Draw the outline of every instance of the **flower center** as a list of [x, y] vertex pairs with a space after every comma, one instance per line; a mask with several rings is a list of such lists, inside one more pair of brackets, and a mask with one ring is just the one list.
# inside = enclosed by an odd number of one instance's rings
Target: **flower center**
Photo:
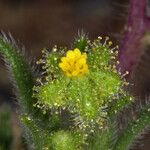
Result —
[[77, 47], [76, 49], [67, 51], [66, 57], [62, 57], [61, 60], [60, 64], [59, 62], [59, 67], [63, 70], [65, 74], [69, 77], [81, 76], [87, 74], [89, 70], [88, 71], [87, 58], [87, 54], [85, 53], [81, 54], [80, 50]]

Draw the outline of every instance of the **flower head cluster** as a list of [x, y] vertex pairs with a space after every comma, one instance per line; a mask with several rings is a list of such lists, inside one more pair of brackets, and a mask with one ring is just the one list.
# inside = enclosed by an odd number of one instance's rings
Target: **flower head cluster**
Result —
[[[75, 143], [74, 138], [74, 132], [77, 129], [80, 134], [75, 137], [81, 137], [81, 141], [85, 141], [92, 133], [93, 135], [98, 126], [100, 130], [105, 129], [109, 123], [108, 119], [112, 117], [118, 113], [124, 106], [124, 104], [130, 104], [131, 102], [130, 96], [126, 93], [122, 87], [128, 83], [123, 80], [124, 75], [121, 75], [119, 71], [117, 71], [116, 66], [118, 63], [116, 59], [118, 52], [118, 47], [112, 47], [112, 43], [107, 36], [103, 43], [101, 42], [102, 38], [98, 37], [99, 38], [92, 42], [85, 38], [83, 39], [77, 40], [73, 47], [77, 47], [75, 49], [66, 51], [66, 48], [60, 48], [54, 47], [51, 52], [46, 51], [42, 54], [44, 58], [39, 62], [42, 62], [45, 75], [46, 79], [43, 84], [43, 77], [39, 81], [39, 85], [34, 88], [35, 96], [38, 100], [37, 106], [41, 108], [44, 112], [49, 112], [51, 109], [51, 116], [56, 120], [56, 124], [61, 124], [58, 128], [63, 130], [62, 124], [68, 124], [72, 134], [66, 134], [62, 132], [63, 136], [59, 136], [59, 133], [51, 138], [64, 138], [65, 135], [67, 143], [69, 139], [73, 133], [73, 140], [69, 141]], [[54, 145], [61, 140], [57, 140], [53, 140]], [[62, 70], [63, 72], [65, 75], [62, 74]]]
[[65, 74], [69, 77], [81, 76], [87, 74], [88, 72], [87, 57], [86, 53], [81, 54], [80, 50], [77, 48], [73, 50], [69, 50], [66, 55], [66, 57], [62, 57], [61, 59], [61, 63], [59, 63], [59, 67], [63, 70]]

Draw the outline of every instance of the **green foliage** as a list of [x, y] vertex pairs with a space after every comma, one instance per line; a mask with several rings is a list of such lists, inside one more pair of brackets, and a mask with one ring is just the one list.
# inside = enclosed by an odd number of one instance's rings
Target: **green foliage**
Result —
[[[109, 40], [109, 39], [107, 36], [104, 40], [104, 43], [102, 43], [102, 37], [98, 37], [98, 39], [94, 40], [93, 43], [89, 44], [91, 45], [91, 50], [89, 52], [89, 58], [88, 56], [89, 61], [89, 65], [92, 70], [98, 70], [96, 71], [103, 69], [107, 69], [107, 71], [112, 71], [116, 72], [115, 65], [115, 64], [119, 62], [115, 62], [117, 61], [115, 60], [118, 53], [118, 46], [117, 46], [113, 48], [109, 48], [112, 46], [112, 42], [107, 40]], [[110, 64], [112, 65], [109, 65]]]
[[21, 119], [22, 123], [25, 124], [25, 136], [27, 140], [29, 149], [42, 150], [46, 150], [51, 148], [51, 142], [50, 144], [51, 139], [49, 133], [48, 135], [47, 131], [43, 130], [36, 125], [32, 119], [27, 116], [22, 116]]
[[57, 132], [55, 132], [52, 136], [52, 145], [54, 150], [73, 150], [80, 149], [79, 142], [80, 137], [81, 139], [81, 135], [76, 132], [77, 133], [72, 133], [68, 131], [65, 131], [61, 130]]
[[32, 107], [33, 103], [32, 99], [32, 95], [33, 81], [31, 68], [29, 68], [29, 65], [25, 59], [25, 58], [18, 49], [13, 39], [8, 40], [4, 34], [4, 37], [0, 37], [0, 54], [1, 52], [4, 57], [5, 61], [6, 62], [12, 78], [14, 78], [14, 82], [15, 87], [18, 92], [17, 94], [19, 99], [20, 106], [23, 112], [28, 112], [32, 111]]
[[127, 149], [133, 144], [135, 139], [141, 136], [149, 126], [150, 124], [150, 111], [149, 106], [146, 106], [142, 108], [138, 114], [137, 119], [134, 120], [130, 122], [128, 126], [124, 132], [124, 133], [118, 140], [114, 148], [116, 150], [123, 150]]
[[43, 59], [39, 59], [41, 60], [37, 61], [37, 64], [45, 63], [44, 64], [42, 67], [43, 71], [44, 69], [46, 73], [50, 75], [49, 76], [48, 75], [46, 80], [53, 80], [53, 79], [58, 77], [60, 74], [60, 67], [59, 69], [58, 64], [60, 61], [60, 56], [62, 52], [63, 54], [64, 49], [61, 50], [61, 52], [58, 52], [57, 46], [54, 46], [51, 52], [50, 53], [45, 49], [42, 50], [43, 55]]
[[[100, 37], [92, 42], [85, 35], [81, 34], [75, 41], [73, 47], [79, 49], [78, 53], [74, 51], [69, 55], [67, 52], [68, 48], [59, 48], [55, 45], [51, 51], [44, 49], [43, 51], [43, 57], [36, 63], [41, 65], [43, 70], [42, 75], [38, 78], [36, 83], [33, 75], [33, 71], [22, 54], [19, 52], [17, 47], [5, 37], [0, 37], [0, 51], [8, 65], [14, 80], [18, 93], [19, 102], [22, 114], [20, 115], [21, 121], [24, 126], [25, 135], [29, 149], [42, 150], [82, 150], [86, 149], [91, 150], [125, 150], [133, 143], [135, 138], [149, 125], [150, 118], [148, 117], [149, 111], [149, 106], [147, 105], [139, 108], [137, 117], [129, 119], [125, 113], [126, 108], [131, 108], [135, 102], [128, 92], [124, 90], [126, 85], [128, 85], [124, 78], [124, 77], [128, 72], [122, 75], [115, 67], [119, 63], [116, 59], [118, 52], [118, 47], [113, 47], [111, 42], [107, 36], [104, 40]], [[75, 63], [72, 67], [78, 64], [76, 68], [79, 73], [83, 68], [83, 64], [88, 66], [86, 73], [81, 76], [68, 77], [59, 66], [60, 61], [67, 64], [64, 65], [64, 69], [67, 69], [69, 63]], [[61, 58], [67, 57], [66, 52], [69, 56], [69, 60], [74, 60], [71, 62], [63, 62]], [[76, 63], [78, 60], [75, 56], [80, 58], [81, 63]], [[123, 123], [119, 121], [118, 116], [124, 120]], [[118, 123], [123, 129], [118, 128]], [[76, 56], [71, 54], [76, 53]], [[75, 68], [69, 68], [73, 70]]]
[[80, 33], [78, 33], [78, 35], [75, 40], [73, 46], [73, 48], [77, 48], [82, 52], [88, 52], [88, 45], [90, 41], [88, 39], [87, 35], [82, 32]]
[[[93, 42], [89, 41], [85, 36], [81, 36], [78, 41], [76, 38], [74, 47], [81, 48], [82, 46], [82, 51], [86, 53], [88, 47], [87, 59], [88, 58], [89, 73], [87, 75], [80, 77], [73, 77], [71, 78], [66, 76], [59, 67], [58, 65], [62, 57], [64, 56], [66, 49], [63, 50], [58, 48], [57, 47], [53, 48], [52, 52], [44, 51], [44, 58], [37, 62], [43, 64], [43, 69], [47, 72], [45, 77], [45, 81], [43, 83], [42, 79], [38, 79], [39, 85], [34, 87], [34, 97], [38, 99], [37, 106], [41, 108], [45, 113], [49, 111], [52, 116], [58, 114], [58, 118], [63, 115], [63, 112], [66, 111], [71, 119], [71, 125], [69, 122], [67, 132], [74, 132], [74, 128], [83, 134], [84, 138], [84, 142], [81, 147], [83, 150], [85, 146], [86, 148], [86, 143], [90, 143], [90, 141], [93, 141], [91, 147], [96, 147], [97, 143], [97, 139], [107, 139], [102, 146], [102, 144], [100, 144], [102, 148], [108, 147], [111, 142], [112, 130], [111, 133], [109, 128], [110, 124], [109, 118], [111, 113], [115, 113], [124, 106], [132, 101], [131, 98], [125, 98], [130, 96], [122, 89], [126, 83], [122, 78], [121, 74], [116, 70], [115, 66], [118, 62], [115, 59], [117, 55], [117, 47], [111, 49], [112, 42], [109, 42], [107, 36], [102, 45], [101, 38], [99, 38]], [[104, 132], [103, 129], [107, 127], [109, 129]], [[123, 105], [123, 99], [126, 99], [126, 101]], [[96, 135], [101, 132], [100, 136]], [[64, 121], [62, 116], [62, 118], [62, 124]], [[66, 121], [70, 122], [69, 120]]]
[[4, 107], [0, 112], [0, 150], [10, 150], [12, 142], [13, 135], [12, 131], [11, 122], [11, 116], [10, 112], [11, 113], [9, 109], [6, 107]]
[[97, 131], [97, 129], [94, 134], [89, 140], [89, 146], [88, 144], [86, 149], [91, 150], [109, 150], [113, 147], [111, 146], [112, 134], [112, 130], [111, 128], [107, 128], [101, 131]]

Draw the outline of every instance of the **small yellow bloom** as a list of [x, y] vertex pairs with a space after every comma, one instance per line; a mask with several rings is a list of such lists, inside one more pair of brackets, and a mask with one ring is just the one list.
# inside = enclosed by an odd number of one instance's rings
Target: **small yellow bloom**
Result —
[[88, 73], [87, 57], [87, 54], [85, 53], [81, 54], [80, 50], [77, 48], [73, 50], [69, 50], [66, 55], [66, 57], [62, 57], [61, 59], [61, 63], [59, 63], [59, 67], [64, 71], [66, 75], [70, 77], [81, 76], [87, 73]]

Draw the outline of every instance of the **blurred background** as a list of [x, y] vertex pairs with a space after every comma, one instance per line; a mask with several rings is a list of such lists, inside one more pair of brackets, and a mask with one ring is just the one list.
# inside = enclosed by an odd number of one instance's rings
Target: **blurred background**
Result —
[[[7, 33], [10, 32], [16, 40], [17, 40], [25, 46], [27, 53], [28, 53], [37, 60], [41, 55], [41, 49], [46, 47], [50, 49], [55, 44], [62, 46], [66, 46], [70, 49], [71, 44], [78, 32], [78, 30], [83, 30], [89, 34], [89, 38], [92, 39], [96, 38], [99, 35], [104, 36], [108, 35], [114, 42], [115, 44], [119, 44], [122, 37], [122, 35], [127, 18], [128, 12], [129, 0], [0, 0], [0, 29]], [[8, 134], [7, 132], [6, 142], [4, 137], [5, 136], [0, 136], [0, 141], [3, 141], [7, 143], [7, 149], [10, 150], [8, 145], [12, 144], [14, 149], [14, 150], [18, 150], [25, 149], [25, 145], [23, 145], [21, 138], [21, 131], [19, 122], [16, 115], [16, 109], [17, 103], [15, 98], [13, 94], [13, 87], [9, 81], [7, 72], [4, 66], [4, 63], [2, 59], [0, 59], [0, 123], [2, 119], [6, 121], [0, 124], [0, 132], [3, 133], [4, 126], [8, 128]], [[9, 142], [13, 140], [13, 143]]]

